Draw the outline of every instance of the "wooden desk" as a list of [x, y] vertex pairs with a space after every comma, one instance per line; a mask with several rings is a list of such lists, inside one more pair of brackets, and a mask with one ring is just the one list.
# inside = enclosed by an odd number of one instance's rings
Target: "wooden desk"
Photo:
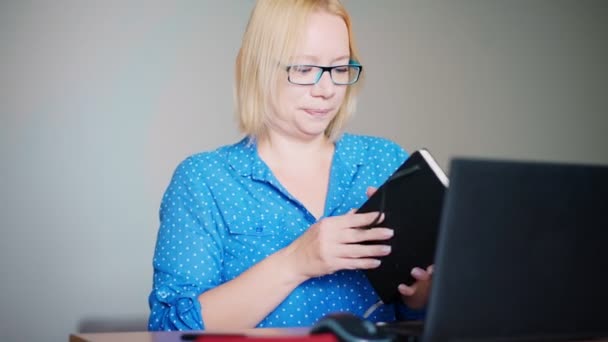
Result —
[[[69, 342], [185, 342], [180, 339], [182, 334], [187, 333], [197, 333], [197, 331], [177, 332], [129, 332], [107, 333], [95, 333], [71, 334], [69, 338]], [[259, 328], [257, 329], [247, 329], [239, 331], [230, 330], [229, 333], [240, 333], [253, 336], [281, 336], [290, 335], [295, 336], [308, 334], [308, 328], [283, 328], [279, 329], [265, 328]], [[227, 333], [226, 331], [213, 331], [213, 333]]]

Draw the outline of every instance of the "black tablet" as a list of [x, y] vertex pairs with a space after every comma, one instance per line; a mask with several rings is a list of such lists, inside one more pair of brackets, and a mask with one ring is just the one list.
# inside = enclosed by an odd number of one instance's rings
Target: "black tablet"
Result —
[[377, 268], [363, 271], [384, 304], [393, 302], [399, 298], [398, 285], [402, 283], [410, 285], [416, 280], [410, 274], [412, 268], [417, 267], [425, 268], [433, 264], [439, 223], [444, 194], [449, 182], [446, 175], [426, 149], [420, 149], [411, 154], [408, 158], [389, 178], [357, 211], [361, 213], [378, 211], [385, 214], [384, 222], [377, 222], [365, 228], [380, 226], [394, 229], [394, 236], [389, 241], [370, 241], [365, 244], [390, 244], [392, 249], [390, 254], [380, 258], [382, 264]]

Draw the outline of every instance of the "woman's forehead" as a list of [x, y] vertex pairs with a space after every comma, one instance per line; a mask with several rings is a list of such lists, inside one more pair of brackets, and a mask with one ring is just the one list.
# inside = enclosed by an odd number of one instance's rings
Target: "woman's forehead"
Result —
[[309, 17], [299, 39], [296, 42], [294, 58], [303, 59], [319, 62], [333, 62], [350, 58], [350, 47], [348, 30], [346, 24], [342, 18], [338, 16], [323, 12], [314, 12]]

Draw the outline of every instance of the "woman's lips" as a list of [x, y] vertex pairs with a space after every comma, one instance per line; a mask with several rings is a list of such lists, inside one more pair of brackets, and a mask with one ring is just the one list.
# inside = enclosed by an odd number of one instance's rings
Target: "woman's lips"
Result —
[[304, 111], [311, 115], [316, 116], [324, 116], [328, 114], [331, 110], [329, 109], [317, 109], [305, 108]]

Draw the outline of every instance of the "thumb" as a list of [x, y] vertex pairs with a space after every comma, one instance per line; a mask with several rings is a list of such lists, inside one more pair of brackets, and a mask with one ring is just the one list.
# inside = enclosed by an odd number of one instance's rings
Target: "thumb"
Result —
[[368, 186], [366, 190], [366, 194], [369, 198], [370, 197], [377, 191], [377, 188], [375, 187], [370, 186], [369, 187]]

